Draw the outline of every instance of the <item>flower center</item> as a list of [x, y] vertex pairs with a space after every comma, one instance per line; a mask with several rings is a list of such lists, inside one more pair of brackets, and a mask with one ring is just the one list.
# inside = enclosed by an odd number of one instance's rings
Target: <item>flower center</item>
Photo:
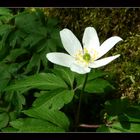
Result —
[[89, 63], [95, 62], [94, 61], [97, 55], [97, 51], [92, 49], [93, 50], [87, 50], [85, 47], [84, 50], [81, 51], [81, 50], [77, 52], [75, 56], [76, 62], [80, 65], [87, 67], [88, 67]]
[[83, 59], [87, 62], [89, 62], [91, 58], [91, 57], [89, 53], [85, 53], [83, 56]]

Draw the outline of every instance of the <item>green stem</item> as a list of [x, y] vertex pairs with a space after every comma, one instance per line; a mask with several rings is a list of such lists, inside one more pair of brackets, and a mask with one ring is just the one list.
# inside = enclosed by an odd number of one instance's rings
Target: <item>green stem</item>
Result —
[[76, 132], [78, 127], [79, 121], [80, 111], [82, 98], [82, 93], [83, 95], [85, 87], [88, 77], [88, 72], [85, 76], [85, 78], [82, 89], [80, 95], [79, 102], [77, 110], [76, 119], [75, 123], [76, 125], [75, 130]]

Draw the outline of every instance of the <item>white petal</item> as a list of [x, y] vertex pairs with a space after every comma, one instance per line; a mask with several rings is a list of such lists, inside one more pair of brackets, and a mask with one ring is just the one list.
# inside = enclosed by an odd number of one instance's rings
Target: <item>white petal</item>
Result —
[[75, 35], [68, 29], [64, 29], [60, 31], [60, 35], [62, 43], [66, 51], [72, 56], [76, 55], [74, 54], [76, 53], [80, 50], [81, 52], [82, 48], [81, 44]]
[[70, 68], [71, 70], [72, 71], [73, 71], [80, 74], [84, 74], [89, 73], [91, 69], [87, 67], [84, 67], [75, 63], [73, 63]]
[[89, 65], [89, 67], [94, 68], [96, 68], [101, 67], [106, 65], [120, 56], [120, 54], [113, 56], [104, 58], [99, 60], [95, 61]]
[[88, 48], [86, 49], [89, 50], [95, 49], [96, 50], [100, 45], [98, 36], [96, 30], [92, 27], [87, 27], [84, 32], [82, 43], [83, 41], [83, 43], [84, 48]]
[[60, 53], [55, 52], [51, 53], [48, 53], [46, 56], [49, 61], [55, 64], [62, 65], [60, 66], [70, 67], [70, 65], [74, 62], [74, 58], [67, 54], [63, 53]]
[[105, 54], [112, 48], [113, 48], [115, 44], [122, 40], [123, 39], [117, 36], [113, 36], [115, 37], [110, 37], [110, 38], [103, 42], [99, 49], [97, 58], [96, 59], [100, 58], [101, 57]]

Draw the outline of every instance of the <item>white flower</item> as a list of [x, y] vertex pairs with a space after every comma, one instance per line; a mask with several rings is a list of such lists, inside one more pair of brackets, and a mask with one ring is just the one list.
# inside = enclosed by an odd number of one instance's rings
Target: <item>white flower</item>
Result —
[[92, 27], [87, 27], [84, 32], [83, 39], [82, 38], [83, 46], [82, 48], [81, 44], [74, 34], [68, 29], [64, 29], [60, 31], [60, 35], [62, 43], [65, 49], [69, 54], [56, 52], [49, 53], [46, 55], [47, 59], [53, 63], [63, 66], [68, 67], [73, 71], [78, 73], [81, 74], [89, 73], [92, 67], [93, 68], [97, 68], [106, 65], [120, 56], [120, 54], [113, 56], [108, 57], [98, 60], [101, 57], [105, 54], [117, 43], [122, 40], [120, 37], [116, 36], [111, 37], [105, 41], [100, 45], [99, 39], [96, 30]]

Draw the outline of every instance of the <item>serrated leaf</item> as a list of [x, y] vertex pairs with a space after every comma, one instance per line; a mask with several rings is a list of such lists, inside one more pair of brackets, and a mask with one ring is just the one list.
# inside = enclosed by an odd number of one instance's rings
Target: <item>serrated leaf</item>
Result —
[[10, 25], [4, 24], [0, 26], [0, 34], [1, 36], [10, 29], [11, 29], [12, 26]]
[[24, 48], [17, 48], [19, 49], [15, 49], [11, 50], [10, 54], [4, 59], [7, 61], [11, 61], [9, 62], [13, 61], [11, 62], [15, 61], [17, 57], [23, 54], [28, 53]]
[[8, 38], [11, 33], [13, 30], [11, 27], [10, 29], [6, 29], [8, 30], [3, 34], [1, 42], [1, 46], [0, 55], [0, 61], [4, 59], [9, 53], [11, 48], [10, 47], [8, 43], [6, 42], [8, 42]]
[[7, 113], [0, 113], [0, 129], [6, 127], [9, 121], [9, 117]]
[[64, 131], [63, 129], [56, 126], [51, 123], [40, 119], [31, 118], [27, 118], [25, 119], [18, 119], [14, 121], [10, 122], [10, 125], [15, 128], [19, 130], [19, 132], [64, 132]]
[[56, 91], [47, 92], [43, 94], [43, 95], [37, 98], [33, 104], [34, 108], [32, 109], [27, 110], [23, 111], [23, 112], [31, 117], [39, 118], [40, 119], [44, 119], [63, 128], [63, 129], [68, 130], [69, 125], [69, 121], [65, 114], [64, 113], [59, 111], [64, 105], [65, 104], [69, 103], [72, 99], [74, 95], [73, 91], [65, 90], [66, 91], [58, 90], [54, 90]]
[[22, 110], [23, 105], [25, 105], [25, 98], [22, 94], [14, 93], [13, 97], [12, 102], [14, 106], [16, 111], [19, 112]]
[[56, 125], [57, 126], [65, 130], [68, 130], [69, 125], [69, 121], [65, 114], [63, 112], [56, 110], [49, 109], [44, 106], [40, 106], [40, 107], [27, 110], [23, 111], [25, 114], [31, 117], [32, 117], [45, 120], [51, 122], [51, 123]]
[[46, 29], [47, 28], [43, 27], [43, 25], [39, 16], [38, 16], [34, 13], [23, 12], [23, 13], [18, 14], [15, 19], [15, 24], [18, 28], [27, 33], [37, 34], [41, 35], [46, 36]]
[[10, 37], [9, 35], [9, 45], [13, 48], [17, 48], [15, 47], [20, 46], [22, 47], [19, 47], [23, 49], [22, 45], [24, 40], [27, 35], [26, 33], [22, 32], [22, 31], [15, 28], [14, 31], [14, 33], [13, 31]]
[[44, 92], [44, 94], [36, 99], [33, 104], [34, 107], [37, 107], [42, 105], [46, 107], [45, 108], [57, 110], [61, 109], [64, 105], [65, 104], [67, 104], [72, 101], [74, 94], [74, 92], [69, 90], [52, 90], [54, 91]]
[[0, 24], [3, 24], [3, 22], [6, 23], [14, 16], [11, 14], [11, 10], [7, 8], [0, 8], [0, 21], [1, 23]]
[[29, 34], [24, 40], [22, 44], [22, 47], [26, 47], [26, 49], [29, 45], [31, 47], [35, 45], [41, 41], [44, 37], [41, 36], [37, 34]]
[[60, 76], [71, 88], [72, 90], [73, 86], [74, 78], [74, 74], [69, 68], [55, 67], [55, 70], [54, 68], [53, 73], [55, 73], [55, 74]]
[[[33, 68], [38, 67], [36, 68], [40, 67], [40, 55], [35, 53], [36, 54], [33, 54], [31, 59], [30, 60], [28, 65], [27, 66], [24, 74], [26, 74], [31, 71], [32, 71]], [[36, 72], [38, 70], [37, 68]]]
[[25, 88], [36, 88], [44, 90], [51, 90], [61, 88], [67, 88], [67, 86], [65, 82], [59, 77], [53, 74], [49, 73], [39, 73], [41, 74], [37, 74], [32, 76], [28, 76], [28, 77], [21, 80], [18, 80], [15, 82], [16, 83], [6, 88], [5, 90], [23, 90]]
[[17, 79], [18, 75], [16, 72], [26, 63], [24, 62], [20, 63], [14, 63], [10, 64], [0, 63], [0, 78], [1, 76], [0, 81], [0, 90], [5, 90], [5, 89], [7, 86], [11, 78], [11, 75], [14, 75]]
[[5, 89], [5, 88], [7, 85], [11, 77], [11, 76], [7, 69], [8, 69], [8, 66], [3, 63], [1, 63], [0, 66], [0, 78], [1, 76], [0, 81], [0, 91], [4, 89]]
[[92, 80], [87, 82], [85, 87], [85, 91], [91, 93], [104, 93], [109, 90], [112, 89], [114, 89], [114, 87], [107, 81], [103, 79], [94, 79], [96, 80]]

